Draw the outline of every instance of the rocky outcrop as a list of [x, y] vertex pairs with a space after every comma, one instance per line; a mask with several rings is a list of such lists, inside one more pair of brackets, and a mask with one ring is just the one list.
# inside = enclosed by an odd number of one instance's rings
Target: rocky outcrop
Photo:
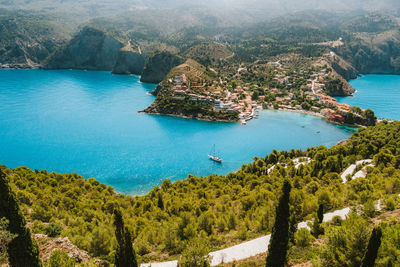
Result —
[[154, 90], [150, 92], [152, 95], [157, 96], [160, 91], [162, 90], [162, 83], [159, 83]]
[[52, 252], [56, 250], [61, 250], [68, 254], [69, 257], [75, 260], [75, 262], [81, 263], [82, 262], [87, 262], [90, 258], [89, 253], [85, 251], [80, 249], [76, 246], [66, 237], [51, 238], [46, 235], [42, 234], [34, 234], [33, 236], [36, 241], [39, 245], [40, 254], [43, 262], [47, 262], [49, 259]]
[[55, 53], [44, 66], [45, 69], [74, 69], [97, 70], [112, 70], [117, 60], [120, 50], [124, 45], [116, 39], [102, 31], [91, 27], [86, 27], [76, 35], [66, 46]]
[[150, 57], [147, 61], [140, 80], [143, 82], [153, 83], [157, 83], [161, 82], [170, 71], [175, 67], [183, 63], [184, 61], [182, 58], [168, 52], [161, 52]]
[[332, 72], [330, 76], [330, 80], [325, 83], [325, 92], [329, 95], [334, 97], [337, 96], [351, 96], [355, 91], [353, 87], [342, 77], [336, 73]]
[[146, 56], [136, 53], [132, 51], [122, 50], [120, 50], [118, 54], [117, 60], [112, 71], [112, 73], [117, 74], [133, 74], [138, 75], [142, 74], [143, 71], [145, 66], [146, 60]]
[[332, 52], [331, 56], [330, 57], [330, 64], [333, 70], [338, 74], [348, 81], [356, 78], [359, 76], [359, 72], [349, 63], [344, 60], [339, 56]]

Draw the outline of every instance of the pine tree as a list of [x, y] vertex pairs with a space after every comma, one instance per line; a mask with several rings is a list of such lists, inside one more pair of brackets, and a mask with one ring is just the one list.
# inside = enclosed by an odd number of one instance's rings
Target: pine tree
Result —
[[117, 247], [115, 257], [115, 263], [116, 267], [138, 267], [138, 265], [135, 252], [132, 245], [132, 236], [129, 230], [124, 226], [124, 222], [122, 216], [121, 211], [115, 208], [114, 213], [114, 225], [116, 228], [115, 233], [117, 241]]
[[375, 262], [381, 242], [382, 232], [380, 227], [378, 226], [373, 229], [368, 245], [366, 254], [365, 255], [362, 263], [362, 267], [373, 267], [375, 264]]
[[21, 211], [15, 194], [9, 185], [6, 175], [0, 169], [0, 218], [6, 218], [9, 222], [7, 229], [10, 233], [17, 236], [9, 243], [8, 248], [9, 263], [11, 267], [40, 267], [42, 264], [39, 255], [39, 250], [36, 242], [32, 239], [30, 231], [26, 226], [26, 221]]
[[281, 267], [285, 266], [287, 258], [287, 254], [289, 237], [289, 200], [291, 188], [290, 182], [285, 179], [282, 190], [282, 194], [280, 198], [279, 203], [276, 209], [276, 216], [274, 226], [272, 230], [271, 238], [268, 250], [268, 254], [266, 260], [266, 267]]

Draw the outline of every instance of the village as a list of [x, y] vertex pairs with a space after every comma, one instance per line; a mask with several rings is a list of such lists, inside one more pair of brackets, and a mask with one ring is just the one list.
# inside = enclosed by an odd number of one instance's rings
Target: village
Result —
[[351, 110], [351, 106], [338, 103], [336, 99], [326, 94], [325, 89], [326, 83], [329, 81], [330, 71], [325, 65], [318, 68], [311, 68], [292, 71], [289, 73], [286, 66], [278, 61], [268, 63], [269, 66], [274, 68], [274, 75], [270, 78], [271, 82], [276, 87], [268, 86], [261, 87], [255, 83], [245, 82], [241, 79], [242, 74], [247, 71], [246, 67], [239, 68], [234, 76], [236, 86], [230, 86], [230, 82], [221, 78], [217, 81], [213, 81], [212, 86], [208, 86], [206, 90], [198, 90], [206, 86], [203, 82], [189, 80], [185, 74], [177, 75], [169, 79], [170, 88], [172, 89], [172, 98], [177, 100], [188, 98], [193, 101], [197, 101], [210, 103], [215, 111], [237, 111], [239, 121], [245, 125], [247, 121], [257, 117], [260, 109], [273, 109], [300, 112], [318, 116], [325, 118], [330, 121], [344, 124], [346, 116]]
[[258, 110], [263, 108], [262, 105], [252, 100], [251, 94], [251, 90], [245, 90], [240, 87], [235, 88], [234, 93], [226, 89], [212, 92], [207, 92], [207, 95], [200, 94], [193, 90], [185, 74], [184, 74], [173, 77], [175, 78], [168, 81], [173, 84], [172, 91], [172, 99], [183, 99], [188, 96], [190, 100], [212, 103], [214, 110], [237, 111], [239, 114], [239, 119], [242, 124], [246, 124], [247, 121], [258, 116]]

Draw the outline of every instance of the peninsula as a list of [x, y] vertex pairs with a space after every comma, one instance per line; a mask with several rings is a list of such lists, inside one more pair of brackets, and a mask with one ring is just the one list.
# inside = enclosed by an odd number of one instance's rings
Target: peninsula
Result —
[[374, 125], [376, 121], [373, 111], [338, 103], [331, 95], [351, 95], [354, 91], [347, 81], [333, 69], [333, 62], [342, 61], [333, 51], [320, 57], [311, 59], [298, 54], [290, 54], [277, 56], [270, 61], [258, 61], [248, 64], [236, 64], [227, 62], [222, 65], [212, 67], [206, 67], [191, 59], [172, 69], [166, 77], [153, 92], [156, 96], [154, 103], [143, 111], [152, 114], [164, 114], [205, 120], [236, 121], [246, 125], [246, 121], [257, 117], [258, 110], [263, 109], [289, 110], [319, 116], [336, 123], [355, 125]]

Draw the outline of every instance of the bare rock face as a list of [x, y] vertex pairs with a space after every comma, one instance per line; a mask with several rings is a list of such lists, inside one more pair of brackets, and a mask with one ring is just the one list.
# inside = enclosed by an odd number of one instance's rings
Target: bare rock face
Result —
[[81, 31], [67, 44], [67, 46], [54, 54], [44, 66], [45, 69], [74, 69], [97, 70], [112, 70], [117, 60], [120, 49], [124, 46], [121, 42], [100, 30], [90, 27], [86, 27]]
[[162, 81], [165, 77], [171, 70], [173, 68], [183, 63], [184, 59], [168, 52], [162, 52], [157, 54], [156, 54], [149, 58], [143, 71], [141, 78], [142, 82], [154, 83], [158, 83]]
[[359, 73], [351, 64], [347, 62], [337, 55], [334, 54], [331, 58], [330, 64], [335, 71], [345, 79], [348, 81], [349, 80], [354, 79], [358, 77]]
[[133, 74], [138, 75], [142, 74], [143, 71], [145, 66], [146, 60], [146, 56], [130, 51], [120, 50], [118, 54], [117, 60], [114, 67], [112, 71], [113, 74]]
[[44, 262], [47, 262], [49, 259], [52, 252], [56, 250], [61, 250], [68, 254], [69, 257], [73, 259], [78, 263], [83, 262], [90, 260], [89, 253], [85, 251], [80, 249], [76, 246], [66, 237], [50, 238], [47, 235], [39, 234], [32, 235], [38, 244], [43, 263]]

